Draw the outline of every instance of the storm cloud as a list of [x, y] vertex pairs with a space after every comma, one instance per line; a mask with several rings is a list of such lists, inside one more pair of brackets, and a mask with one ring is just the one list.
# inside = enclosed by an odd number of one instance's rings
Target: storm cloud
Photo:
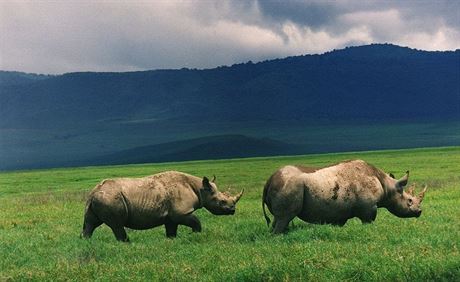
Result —
[[79, 71], [122, 71], [173, 68], [206, 68], [243, 62], [250, 60], [255, 61], [301, 54], [320, 53], [347, 46], [375, 43], [391, 43], [426, 50], [452, 50], [460, 48], [460, 1], [261, 1], [238, 1], [231, 1], [9, 1], [0, 1], [0, 69], [40, 73], [59, 73]]

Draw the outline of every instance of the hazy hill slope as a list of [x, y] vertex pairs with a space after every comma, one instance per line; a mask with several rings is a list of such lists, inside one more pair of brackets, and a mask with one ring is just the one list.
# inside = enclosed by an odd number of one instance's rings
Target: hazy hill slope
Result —
[[302, 149], [298, 146], [265, 138], [254, 138], [241, 135], [222, 135], [220, 136], [213, 136], [191, 139], [153, 145], [138, 147], [98, 157], [81, 163], [84, 164], [115, 164], [138, 163], [165, 162], [191, 160], [217, 159], [280, 155], [288, 155], [298, 153]]
[[[237, 157], [294, 153], [300, 153], [460, 145], [460, 51], [432, 52], [422, 51], [386, 44], [376, 44], [332, 51], [321, 55], [308, 55], [201, 70], [192, 69], [162, 70], [116, 73], [72, 73], [51, 76], [0, 71], [0, 169], [51, 167], [63, 164], [75, 164], [83, 160], [94, 160], [97, 164], [97, 156], [117, 156], [116, 161], [133, 162]], [[259, 140], [246, 140], [245, 146], [222, 146], [223, 140], [212, 144], [181, 147], [188, 141], [205, 136], [234, 136], [236, 133]], [[143, 161], [146, 146], [173, 146], [180, 143], [170, 154], [150, 155]], [[264, 143], [252, 146], [264, 138], [284, 142], [282, 146]], [[229, 138], [225, 144], [242, 142]], [[289, 148], [292, 142], [301, 146]]]
[[366, 119], [429, 118], [460, 118], [460, 51], [450, 52], [426, 52], [390, 45], [369, 45], [330, 52], [322, 55], [308, 55], [268, 61], [255, 64], [249, 63], [204, 70], [163, 70], [125, 73], [71, 73], [25, 84], [0, 86], [0, 127], [54, 126], [112, 119], [127, 120], [143, 118], [168, 119], [173, 118], [203, 120], [211, 118], [225, 121], [243, 119], [308, 119], [322, 117], [333, 119], [362, 118]]
[[22, 85], [49, 78], [54, 77], [51, 75], [35, 74], [29, 73], [25, 73], [13, 71], [1, 71], [0, 69], [0, 86], [4, 87], [7, 86]]

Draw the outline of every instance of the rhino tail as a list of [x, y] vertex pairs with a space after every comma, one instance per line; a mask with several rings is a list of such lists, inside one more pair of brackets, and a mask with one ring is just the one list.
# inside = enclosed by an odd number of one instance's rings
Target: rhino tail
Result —
[[269, 188], [271, 180], [271, 176], [270, 178], [267, 182], [264, 187], [262, 199], [262, 207], [265, 219], [267, 223], [268, 228], [270, 225], [271, 220], [270, 219], [267, 215], [265, 207], [266, 201], [267, 192]]

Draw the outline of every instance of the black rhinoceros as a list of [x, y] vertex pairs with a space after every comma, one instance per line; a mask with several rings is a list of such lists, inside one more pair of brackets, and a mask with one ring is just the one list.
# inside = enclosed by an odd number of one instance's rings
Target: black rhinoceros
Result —
[[402, 189], [408, 184], [409, 171], [400, 180], [396, 180], [379, 169], [361, 160], [353, 160], [343, 162], [324, 168], [312, 168], [288, 165], [277, 170], [268, 180], [263, 190], [262, 205], [264, 215], [268, 225], [270, 225], [270, 220], [265, 211], [265, 203], [274, 217], [272, 233], [280, 233], [285, 231], [290, 221], [297, 216], [304, 221], [311, 223], [326, 223], [340, 225], [344, 225], [349, 218], [357, 217], [364, 223], [370, 223], [375, 220], [377, 213], [377, 208], [384, 207], [397, 217], [418, 217], [422, 214], [420, 206], [427, 187], [418, 196], [414, 196], [414, 186], [406, 192]]
[[185, 225], [191, 227], [194, 232], [201, 232], [201, 224], [199, 220], [193, 213], [197, 209], [204, 207], [212, 213], [218, 215], [229, 215], [235, 213], [235, 206], [244, 191], [235, 196], [219, 192], [214, 182], [205, 177], [201, 179], [191, 175], [175, 171], [169, 171], [141, 178], [129, 178], [107, 179], [98, 184], [90, 193], [86, 204], [83, 228], [81, 235], [85, 238], [91, 237], [95, 229], [103, 223], [107, 224], [112, 230], [117, 240], [122, 241], [129, 241], [124, 227], [135, 229], [147, 229], [162, 225], [165, 225], [167, 237], [176, 237], [178, 225]]

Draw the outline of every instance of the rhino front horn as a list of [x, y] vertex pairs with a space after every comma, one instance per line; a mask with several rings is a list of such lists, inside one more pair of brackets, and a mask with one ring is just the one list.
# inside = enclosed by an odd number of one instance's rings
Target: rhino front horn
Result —
[[235, 196], [235, 203], [237, 203], [240, 199], [244, 192], [244, 188], [240, 193]]

